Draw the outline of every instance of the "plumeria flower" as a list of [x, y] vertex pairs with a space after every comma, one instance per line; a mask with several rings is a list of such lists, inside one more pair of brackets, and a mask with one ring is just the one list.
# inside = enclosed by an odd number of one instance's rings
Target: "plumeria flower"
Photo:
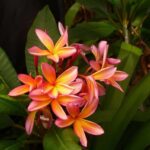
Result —
[[42, 68], [42, 72], [45, 78], [48, 82], [43, 85], [43, 92], [46, 93], [47, 93], [51, 96], [49, 97], [55, 98], [59, 95], [57, 94], [62, 94], [67, 95], [71, 93], [74, 89], [74, 87], [70, 85], [76, 78], [78, 74], [78, 68], [74, 66], [73, 66], [66, 70], [56, 78], [56, 74], [55, 70], [52, 66], [47, 63], [42, 63], [41, 68]]
[[41, 86], [43, 82], [43, 77], [39, 75], [34, 78], [29, 75], [24, 74], [20, 74], [19, 73], [18, 78], [23, 84], [24, 82], [24, 85], [19, 86], [10, 91], [8, 95], [11, 96], [18, 96], [24, 94], [28, 92], [31, 92], [32, 90], [37, 88]]
[[55, 122], [56, 126], [60, 127], [61, 128], [67, 127], [71, 125], [73, 125], [73, 127], [75, 134], [79, 137], [80, 141], [83, 146], [87, 147], [87, 139], [85, 135], [85, 131], [86, 132], [90, 134], [96, 135], [100, 135], [104, 133], [104, 131], [101, 126], [91, 121], [85, 119], [94, 113], [97, 107], [98, 103], [98, 101], [94, 99], [92, 103], [87, 103], [84, 108], [80, 111], [80, 108], [77, 106], [73, 104], [69, 104], [67, 107], [67, 112], [68, 110], [69, 115], [66, 120], [58, 119]]
[[67, 106], [67, 104], [71, 103], [78, 104], [82, 103], [83, 99], [81, 97], [73, 95], [59, 95], [55, 98], [50, 98], [48, 94], [43, 94], [40, 89], [35, 89], [37, 90], [32, 91], [29, 96], [32, 100], [29, 105], [28, 107], [28, 111], [36, 111], [41, 109], [49, 105], [50, 104], [53, 111], [56, 116], [60, 118], [65, 119], [67, 118], [65, 111], [64, 111], [62, 106]]
[[76, 49], [74, 47], [68, 46], [64, 46], [67, 45], [68, 41], [68, 33], [66, 29], [64, 32], [56, 43], [55, 46], [53, 42], [53, 41], [49, 35], [47, 33], [40, 29], [36, 29], [35, 31], [37, 36], [38, 36], [39, 40], [43, 43], [46, 48], [46, 50], [42, 50], [42, 49], [36, 46], [34, 46], [28, 49], [29, 53], [36, 56], [47, 56], [47, 58], [52, 60], [57, 63], [59, 62], [59, 59], [63, 59], [68, 57], [72, 55], [76, 52]]
[[95, 58], [95, 60], [91, 60], [90, 63], [91, 67], [95, 70], [97, 71], [98, 70], [104, 67], [106, 67], [118, 64], [120, 63], [120, 59], [112, 58], [107, 58], [109, 44], [108, 46], [107, 41], [100, 41], [98, 47], [98, 49], [95, 45], [91, 46], [91, 50]]
[[38, 112], [38, 114], [40, 114], [38, 119], [42, 124], [44, 128], [50, 128], [51, 125], [53, 120], [52, 115], [49, 109], [50, 108], [45, 107], [43, 108], [38, 111], [36, 110], [37, 111], [33, 111], [29, 112], [28, 116], [25, 123], [25, 129], [27, 134], [30, 135], [32, 132], [34, 125], [35, 120]]

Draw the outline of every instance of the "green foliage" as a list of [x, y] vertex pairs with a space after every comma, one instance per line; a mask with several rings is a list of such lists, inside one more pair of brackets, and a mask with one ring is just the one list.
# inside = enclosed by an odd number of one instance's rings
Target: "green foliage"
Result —
[[3, 84], [6, 86], [4, 87], [10, 89], [15, 87], [19, 85], [19, 81], [18, 81], [16, 72], [8, 58], [4, 51], [0, 48], [0, 63], [1, 61], [0, 67], [0, 85], [2, 86], [1, 84]]
[[78, 144], [78, 140], [76, 136], [74, 134], [72, 130], [68, 128], [66, 129], [62, 129], [54, 128], [55, 127], [51, 128], [47, 134], [45, 135], [43, 143], [44, 149], [45, 150], [53, 149], [62, 150], [81, 150], [81, 148]]
[[[51, 12], [48, 7], [49, 6], [45, 6], [37, 15], [28, 33], [26, 45], [26, 64], [28, 73], [31, 73], [34, 77], [36, 73], [36, 72], [34, 64], [33, 56], [30, 55], [27, 50], [33, 46], [35, 45], [39, 47], [44, 49], [41, 42], [40, 41], [37, 37], [35, 33], [35, 29], [38, 28], [44, 30], [50, 35], [55, 42], [57, 40], [59, 36], [57, 28], [57, 25]], [[47, 61], [47, 59], [45, 57], [39, 58], [39, 63]]]

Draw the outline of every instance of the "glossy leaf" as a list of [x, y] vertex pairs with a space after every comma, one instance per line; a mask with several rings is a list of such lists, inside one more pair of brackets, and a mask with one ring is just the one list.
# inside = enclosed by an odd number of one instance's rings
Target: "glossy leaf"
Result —
[[[28, 53], [27, 49], [32, 47], [33, 46], [39, 46], [40, 48], [44, 48], [43, 45], [38, 38], [35, 33], [35, 29], [38, 28], [43, 30], [47, 32], [52, 38], [55, 42], [57, 40], [59, 36], [58, 32], [57, 25], [53, 16], [48, 6], [45, 6], [37, 15], [28, 33], [26, 47], [26, 64], [28, 73], [30, 73], [34, 76], [36, 74], [36, 70], [34, 64], [33, 56], [32, 56]], [[45, 57], [39, 58], [39, 63], [41, 62], [45, 62], [48, 60]], [[39, 66], [40, 68], [40, 65]]]
[[0, 83], [3, 82], [1, 83], [5, 84], [6, 88], [10, 88], [10, 89], [15, 87], [19, 85], [19, 81], [18, 81], [16, 72], [7, 56], [4, 51], [0, 48], [0, 64], [1, 62], [0, 67]]
[[66, 129], [51, 128], [47, 134], [45, 135], [43, 143], [44, 149], [45, 150], [55, 149], [60, 150], [81, 150], [81, 148], [78, 144], [78, 140], [76, 136], [74, 134], [72, 130], [68, 128]]

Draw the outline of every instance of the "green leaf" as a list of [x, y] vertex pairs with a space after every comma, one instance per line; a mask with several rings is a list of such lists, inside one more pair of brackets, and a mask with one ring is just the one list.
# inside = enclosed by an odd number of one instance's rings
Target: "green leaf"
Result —
[[0, 68], [0, 83], [6, 84], [5, 85], [6, 87], [10, 89], [15, 87], [19, 85], [19, 83], [16, 72], [8, 58], [4, 51], [0, 48], [0, 63], [1, 61]]
[[[35, 33], [35, 29], [38, 28], [39, 28], [47, 32], [54, 41], [56, 41], [57, 40], [59, 36], [58, 32], [57, 25], [53, 16], [48, 6], [45, 6], [37, 15], [28, 33], [26, 47], [26, 64], [28, 73], [31, 73], [34, 77], [36, 74], [36, 72], [33, 59], [33, 56], [30, 55], [27, 50], [33, 46], [35, 46], [35, 45], [41, 48], [44, 48], [42, 44], [38, 38], [37, 37]], [[39, 57], [39, 63], [44, 61], [44, 62], [48, 60], [44, 57]]]
[[80, 4], [76, 2], [77, 3], [75, 3], [70, 7], [65, 16], [65, 23], [69, 28], [72, 24], [73, 26], [73, 22], [74, 20], [76, 15], [80, 9], [81, 5]]
[[107, 37], [108, 36], [112, 34], [116, 29], [116, 28], [109, 23], [107, 22], [84, 22], [77, 25], [77, 26], [71, 29], [70, 30], [70, 38], [71, 42], [74, 42], [81, 41], [85, 42], [93, 40], [96, 41], [100, 39], [101, 38]]
[[104, 136], [100, 137], [95, 144], [96, 145], [95, 150], [98, 150], [98, 147], [103, 147], [103, 150], [114, 150], [121, 137], [124, 132], [126, 128], [130, 122], [134, 117], [138, 108], [145, 100], [150, 94], [150, 90], [149, 86], [150, 80], [150, 75], [148, 75], [142, 79], [135, 87], [131, 89], [124, 99], [124, 103], [123, 104], [119, 109], [116, 114], [113, 118], [111, 122], [105, 126], [105, 132]]
[[4, 114], [0, 114], [0, 129], [2, 129], [12, 126], [14, 122], [13, 121], [9, 116]]
[[150, 145], [150, 121], [148, 122], [146, 122], [142, 127], [138, 129], [136, 133], [131, 137], [133, 138], [130, 138], [130, 140], [126, 146], [124, 150], [143, 150]]
[[4, 114], [13, 115], [22, 116], [26, 115], [26, 111], [23, 105], [18, 101], [17, 101], [14, 99], [8, 96], [2, 95], [0, 95], [0, 114]]
[[129, 76], [128, 77], [127, 79], [120, 83], [119, 84], [121, 85], [125, 92], [123, 93], [119, 91], [113, 87], [109, 87], [109, 90], [108, 88], [106, 96], [102, 104], [102, 108], [105, 110], [107, 110], [111, 111], [111, 114], [112, 116], [115, 115], [115, 114], [121, 105], [123, 101], [123, 99], [127, 90], [128, 90], [128, 86], [134, 72], [136, 68], [138, 62], [142, 53], [140, 49], [134, 46], [123, 42], [121, 46], [121, 50], [120, 50], [118, 58], [121, 59], [121, 63], [118, 67], [118, 70], [121, 70], [127, 72]]
[[81, 147], [77, 144], [78, 140], [76, 136], [74, 134], [72, 130], [68, 128], [66, 129], [51, 128], [47, 134], [45, 135], [43, 143], [44, 149], [45, 150], [51, 150], [49, 149], [55, 150], [53, 149], [62, 150], [81, 150]]

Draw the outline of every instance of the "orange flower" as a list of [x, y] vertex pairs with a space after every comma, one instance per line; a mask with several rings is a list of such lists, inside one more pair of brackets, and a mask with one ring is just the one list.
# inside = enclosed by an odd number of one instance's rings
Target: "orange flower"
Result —
[[67, 30], [64, 31], [58, 41], [57, 41], [55, 45], [54, 45], [53, 41], [49, 35], [45, 32], [39, 29], [36, 29], [35, 31], [37, 36], [38, 36], [39, 39], [44, 45], [47, 49], [46, 50], [42, 50], [42, 49], [36, 46], [34, 46], [30, 48], [28, 49], [30, 50], [28, 50], [30, 54], [37, 56], [47, 56], [47, 58], [52, 60], [57, 63], [58, 63], [60, 58], [63, 59], [68, 57], [72, 55], [76, 52], [76, 49], [74, 47], [68, 46], [64, 46], [67, 45], [68, 41], [68, 34]]
[[50, 98], [48, 94], [43, 94], [41, 90], [39, 89], [35, 89], [37, 90], [32, 91], [29, 96], [32, 100], [32, 102], [30, 103], [28, 107], [28, 111], [36, 111], [41, 109], [45, 107], [50, 104], [51, 104], [52, 109], [55, 115], [60, 118], [65, 119], [67, 119], [66, 113], [65, 112], [62, 107], [62, 106], [66, 106], [70, 103], [72, 103], [76, 104], [81, 103], [83, 99], [80, 97], [73, 95], [59, 95], [55, 98]]
[[55, 70], [52, 66], [47, 63], [42, 63], [42, 72], [44, 76], [48, 82], [46, 82], [43, 86], [43, 91], [44, 93], [48, 93], [50, 97], [55, 98], [57, 97], [59, 93], [65, 95], [67, 95], [71, 93], [74, 89], [74, 87], [69, 85], [76, 79], [78, 72], [77, 67], [74, 66], [69, 68], [56, 78], [56, 74]]
[[31, 76], [24, 74], [20, 74], [19, 73], [18, 78], [23, 84], [24, 82], [24, 85], [19, 86], [10, 91], [8, 95], [11, 96], [18, 96], [26, 93], [31, 91], [36, 88], [41, 86], [43, 81], [43, 80], [42, 76], [39, 75], [34, 78], [31, 77]]
[[69, 126], [73, 124], [73, 128], [75, 133], [79, 138], [82, 145], [86, 147], [87, 145], [87, 139], [85, 135], [85, 131], [86, 132], [90, 134], [96, 135], [100, 135], [104, 133], [104, 131], [101, 126], [91, 121], [89, 121], [85, 119], [94, 113], [96, 109], [98, 104], [98, 100], [94, 99], [92, 103], [87, 103], [84, 108], [83, 108], [80, 113], [80, 110], [78, 106], [73, 104], [69, 104], [67, 107], [67, 110], [69, 114], [68, 118], [66, 120], [58, 119], [55, 122], [55, 123], [58, 127], [63, 128]]

